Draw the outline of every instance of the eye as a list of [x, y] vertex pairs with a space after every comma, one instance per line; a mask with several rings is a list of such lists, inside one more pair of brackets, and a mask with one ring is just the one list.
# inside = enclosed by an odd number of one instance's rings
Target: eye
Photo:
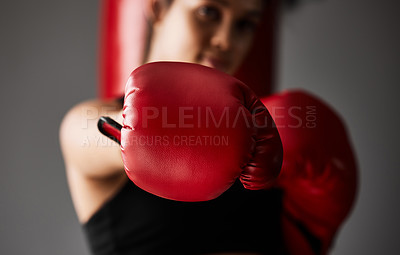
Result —
[[205, 21], [218, 21], [221, 15], [220, 11], [215, 7], [211, 6], [202, 6], [198, 8], [196, 12], [198, 17], [202, 20]]

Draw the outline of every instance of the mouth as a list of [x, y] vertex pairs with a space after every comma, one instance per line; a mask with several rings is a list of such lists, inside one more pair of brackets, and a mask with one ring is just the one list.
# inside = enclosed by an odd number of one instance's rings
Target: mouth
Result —
[[202, 64], [209, 67], [214, 68], [221, 71], [226, 72], [228, 71], [229, 64], [228, 64], [229, 62], [221, 58], [213, 57], [204, 57], [201, 64]]

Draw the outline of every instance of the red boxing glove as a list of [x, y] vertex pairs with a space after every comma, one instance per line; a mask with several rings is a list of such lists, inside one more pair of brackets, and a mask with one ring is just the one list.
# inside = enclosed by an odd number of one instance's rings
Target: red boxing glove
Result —
[[277, 186], [283, 190], [283, 208], [282, 221], [284, 238], [290, 254], [306, 255], [311, 254], [326, 254], [332, 244], [335, 234], [352, 207], [355, 197], [357, 182], [357, 176], [356, 163], [346, 131], [338, 115], [320, 100], [302, 91], [291, 91], [261, 99], [270, 112], [278, 128], [282, 141], [284, 152], [284, 158], [282, 168], [282, 172], [277, 181]]
[[[274, 126], [272, 118], [265, 107], [247, 86], [233, 77], [214, 69], [195, 64], [171, 62], [159, 62], [144, 65], [138, 68], [131, 74], [126, 87], [123, 115], [124, 119], [121, 135], [121, 149], [126, 172], [130, 179], [138, 186], [151, 193], [165, 198], [182, 201], [204, 201], [216, 198], [226, 190], [239, 178], [246, 189], [256, 190], [271, 187], [279, 174], [282, 162], [282, 146], [278, 132]], [[109, 130], [114, 129], [109, 125], [104, 125], [104, 131], [114, 137]]]
[[273, 121], [267, 110], [248, 87], [238, 80], [217, 70], [195, 64], [166, 62], [145, 64], [135, 70], [131, 75], [126, 86], [121, 144], [122, 154], [127, 174], [136, 185], [149, 192], [165, 198], [183, 201], [203, 201], [216, 198], [231, 186], [238, 177], [247, 189], [264, 189], [271, 186], [273, 181], [279, 174], [282, 162], [282, 147], [278, 132], [273, 126]]

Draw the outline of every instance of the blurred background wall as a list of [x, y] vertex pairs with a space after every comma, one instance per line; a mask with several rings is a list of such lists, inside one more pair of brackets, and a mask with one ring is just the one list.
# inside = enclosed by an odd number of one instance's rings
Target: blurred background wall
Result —
[[[0, 6], [0, 111], [1, 115], [0, 150], [0, 254], [24, 254], [39, 255], [88, 254], [88, 249], [73, 209], [66, 181], [58, 139], [58, 127], [63, 116], [71, 106], [83, 100], [95, 97], [99, 5], [97, 0], [33, 0], [2, 0]], [[338, 111], [346, 121], [358, 159], [360, 170], [360, 189], [354, 210], [341, 229], [332, 254], [336, 255], [371, 254], [396, 254], [400, 247], [399, 197], [400, 193], [399, 121], [398, 98], [400, 82], [400, 2], [395, 0], [323, 0], [319, 1], [307, 1], [293, 11], [285, 12], [282, 18], [278, 63], [279, 67], [278, 80], [279, 90], [290, 88], [304, 88], [322, 97]]]

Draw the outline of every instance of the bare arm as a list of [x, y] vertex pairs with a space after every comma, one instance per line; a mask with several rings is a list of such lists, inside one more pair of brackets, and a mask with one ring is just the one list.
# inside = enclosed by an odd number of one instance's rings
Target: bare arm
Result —
[[79, 173], [85, 177], [98, 179], [107, 178], [119, 173], [123, 170], [123, 165], [121, 157], [119, 145], [102, 135], [97, 128], [97, 122], [100, 116], [109, 116], [121, 123], [122, 121], [122, 110], [119, 102], [105, 102], [98, 100], [94, 100], [81, 103], [72, 108], [66, 115], [61, 123], [60, 132], [60, 143], [67, 171], [73, 171]]

